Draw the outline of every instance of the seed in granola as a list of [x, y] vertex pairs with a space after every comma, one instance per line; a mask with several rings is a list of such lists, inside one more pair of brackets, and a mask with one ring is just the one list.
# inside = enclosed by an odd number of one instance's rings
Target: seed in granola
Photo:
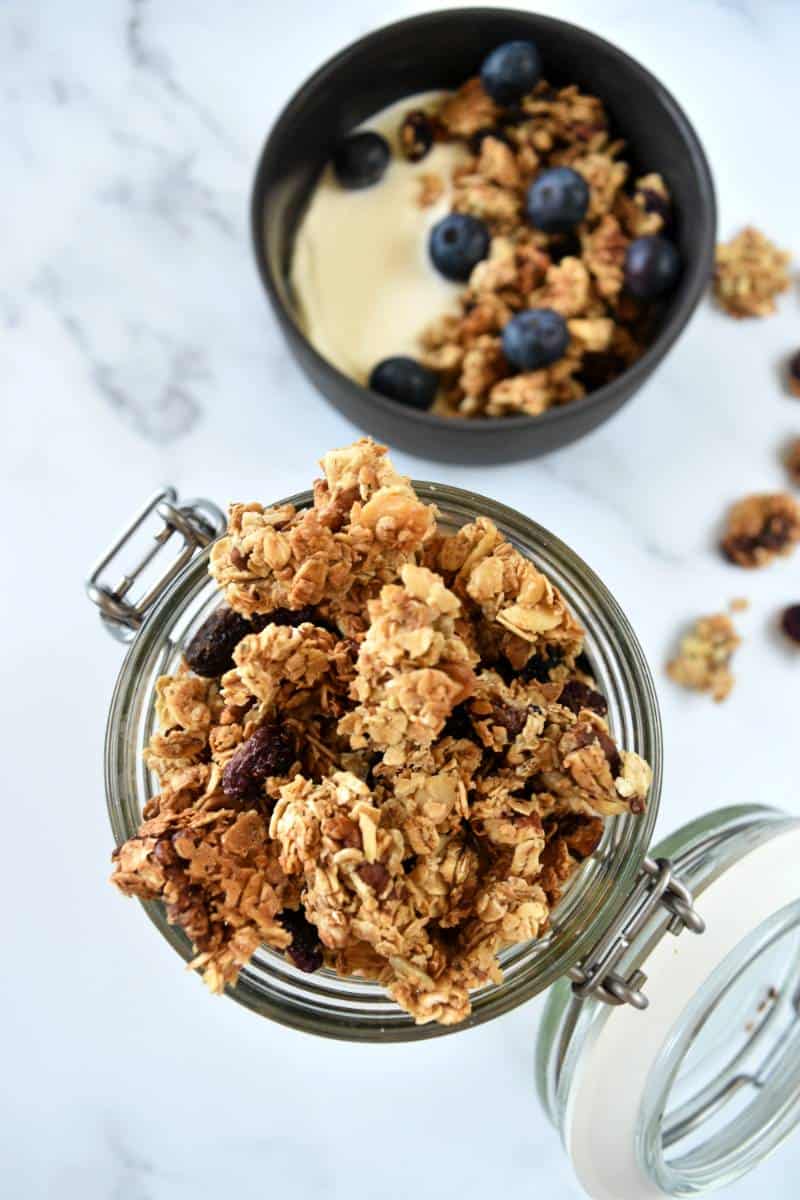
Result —
[[654, 299], [666, 293], [674, 287], [680, 274], [680, 260], [677, 249], [671, 241], [658, 235], [652, 235], [634, 239], [628, 247], [625, 260], [625, 286], [629, 293], [641, 299]]
[[796, 604], [787, 607], [784, 611], [781, 618], [781, 626], [784, 633], [794, 642], [800, 644], [800, 604]]
[[389, 144], [384, 137], [373, 131], [361, 131], [345, 137], [335, 151], [333, 157], [333, 166], [337, 179], [341, 186], [349, 190], [359, 190], [373, 185], [381, 179], [387, 169], [391, 155]]
[[357, 868], [357, 873], [362, 880], [378, 894], [384, 890], [390, 878], [389, 873], [384, 865], [378, 862], [372, 863], [365, 863]]
[[435, 399], [439, 383], [439, 379], [436, 373], [409, 356], [394, 356], [383, 360], [376, 365], [369, 378], [369, 388], [405, 406], [425, 411], [430, 408]]
[[608, 709], [607, 701], [603, 695], [580, 681], [576, 680], [570, 680], [565, 685], [557, 701], [577, 714], [581, 709], [588, 709], [597, 713], [601, 716], [606, 716]]
[[323, 965], [323, 951], [317, 928], [307, 918], [303, 907], [296, 909], [284, 909], [277, 918], [280, 923], [292, 937], [292, 941], [286, 952], [297, 968], [305, 973], [313, 973]]
[[502, 346], [504, 355], [510, 364], [521, 371], [537, 370], [563, 357], [569, 342], [569, 334], [566, 322], [561, 314], [552, 309], [541, 308], [527, 310], [517, 314], [507, 323], [502, 333]]
[[223, 770], [222, 787], [226, 795], [235, 800], [254, 800], [260, 797], [262, 784], [269, 776], [284, 776], [295, 761], [295, 745], [291, 732], [276, 721], [268, 721], [261, 725], [251, 737], [238, 748]]
[[542, 68], [540, 52], [532, 41], [516, 40], [499, 46], [488, 55], [482, 64], [480, 76], [484, 91], [501, 106], [511, 104], [533, 89], [540, 79]]
[[233, 667], [233, 652], [237, 644], [253, 630], [250, 621], [225, 605], [213, 611], [195, 633], [184, 652], [187, 664], [194, 673], [206, 678], [217, 678]]
[[788, 371], [789, 385], [790, 389], [794, 395], [800, 396], [800, 350], [791, 357], [788, 366]]
[[451, 213], [441, 219], [432, 229], [429, 238], [429, 252], [434, 265], [445, 278], [453, 281], [466, 282], [475, 266], [488, 255], [490, 240], [489, 232], [484, 222], [467, 213]]
[[549, 233], [564, 233], [570, 231], [583, 220], [589, 205], [589, 188], [584, 178], [570, 167], [555, 167], [539, 173], [528, 189], [526, 207], [529, 220], [537, 228]]
[[399, 141], [404, 156], [411, 162], [417, 162], [422, 160], [430, 150], [434, 141], [434, 125], [428, 113], [420, 109], [416, 109], [407, 113], [400, 128]]

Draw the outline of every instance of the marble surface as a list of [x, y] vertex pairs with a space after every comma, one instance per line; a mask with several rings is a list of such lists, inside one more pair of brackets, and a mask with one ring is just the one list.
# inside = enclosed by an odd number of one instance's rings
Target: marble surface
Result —
[[[217, 499], [281, 496], [304, 485], [317, 455], [352, 438], [354, 430], [319, 399], [293, 368], [264, 301], [248, 245], [247, 204], [251, 172], [267, 129], [288, 94], [328, 55], [378, 22], [371, 1], [233, 0], [223, 7], [141, 0], [4, 0], [0, 5], [1, 168], [0, 369], [4, 418], [4, 585], [0, 591], [6, 680], [1, 697], [6, 769], [4, 985], [0, 1002], [4, 1082], [0, 1124], [0, 1191], [11, 1200], [56, 1196], [78, 1200], [180, 1200], [207, 1196], [402, 1197], [580, 1196], [559, 1143], [537, 1104], [532, 1084], [537, 1002], [488, 1027], [413, 1047], [378, 1049], [317, 1041], [259, 1021], [230, 1002], [214, 1002], [180, 966], [135, 905], [112, 894], [106, 882], [110, 844], [101, 777], [103, 725], [120, 655], [82, 595], [85, 569], [124, 518], [161, 481]], [[662, 832], [719, 804], [760, 801], [799, 811], [794, 730], [798, 658], [774, 633], [778, 608], [800, 597], [799, 558], [750, 575], [720, 561], [713, 544], [726, 503], [747, 490], [781, 487], [780, 445], [800, 428], [800, 409], [781, 386], [781, 366], [800, 341], [796, 288], [768, 322], [737, 324], [705, 304], [665, 364], [630, 407], [583, 443], [533, 464], [470, 471], [397, 456], [403, 469], [491, 493], [557, 531], [604, 577], [632, 619], [657, 675], [667, 746]], [[696, 124], [716, 172], [723, 234], [753, 220], [799, 255], [797, 152], [787, 130], [800, 103], [796, 58], [800, 13], [795, 3], [717, 0], [652, 5], [622, 0], [562, 0], [537, 6], [592, 27], [637, 56], [675, 92]], [[723, 707], [677, 692], [663, 675], [663, 662], [681, 623], [738, 595], [750, 597], [735, 693]], [[798, 1137], [727, 1194], [736, 1200], [795, 1197], [800, 1141]], [[412, 4], [387, 0], [380, 20], [409, 14]]]

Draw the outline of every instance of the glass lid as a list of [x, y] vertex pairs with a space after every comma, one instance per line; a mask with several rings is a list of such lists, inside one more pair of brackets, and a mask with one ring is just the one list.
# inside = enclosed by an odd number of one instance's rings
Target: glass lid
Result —
[[537, 1067], [540, 1098], [560, 1131], [582, 1185], [595, 1200], [644, 1200], [665, 1196], [691, 1196], [731, 1183], [773, 1150], [800, 1120], [800, 882], [796, 865], [800, 851], [800, 821], [770, 809], [752, 807], [718, 811], [682, 829], [657, 848], [655, 856], [671, 858], [681, 881], [690, 886], [707, 931], [700, 937], [671, 937], [668, 912], [655, 916], [630, 947], [623, 966], [645, 971], [647, 1011], [577, 1000], [564, 982], [552, 990], [540, 1032]]

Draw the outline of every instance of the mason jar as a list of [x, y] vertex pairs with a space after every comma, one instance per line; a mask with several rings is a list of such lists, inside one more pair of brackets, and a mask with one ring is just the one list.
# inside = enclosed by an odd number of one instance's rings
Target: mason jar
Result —
[[[446, 1036], [493, 1019], [551, 987], [536, 1046], [539, 1094], [588, 1193], [599, 1200], [640, 1200], [660, 1196], [691, 1196], [732, 1181], [772, 1150], [800, 1116], [800, 820], [759, 807], [712, 812], [649, 852], [659, 805], [663, 758], [660, 720], [653, 678], [630, 623], [604, 584], [580, 558], [550, 532], [513, 510], [471, 492], [434, 483], [414, 482], [419, 498], [438, 507], [442, 527], [451, 531], [484, 515], [557, 586], [586, 632], [585, 646], [599, 689], [608, 701], [608, 723], [619, 744], [641, 755], [654, 769], [647, 811], [607, 818], [602, 842], [576, 873], [541, 939], [502, 952], [503, 981], [473, 992], [471, 1015], [460, 1025], [416, 1024], [375, 982], [341, 977], [326, 968], [308, 975], [265, 945], [258, 950], [226, 995], [264, 1017], [322, 1037], [371, 1042], [411, 1041]], [[113, 838], [118, 845], [135, 834], [158, 783], [144, 765], [143, 751], [156, 727], [155, 681], [178, 668], [184, 646], [221, 599], [207, 568], [210, 545], [225, 527], [222, 513], [209, 501], [179, 502], [172, 488], [151, 498], [94, 569], [87, 586], [107, 628], [129, 646], [111, 700], [105, 744], [105, 784]], [[142, 902], [152, 923], [186, 961], [194, 954], [181, 929], [169, 924], [162, 904]], [[105, 577], [155, 527], [154, 539], [113, 588]], [[275, 503], [311, 506], [311, 491]], [[160, 565], [177, 540], [180, 549], [167, 568]], [[149, 572], [146, 594], [132, 597]]]

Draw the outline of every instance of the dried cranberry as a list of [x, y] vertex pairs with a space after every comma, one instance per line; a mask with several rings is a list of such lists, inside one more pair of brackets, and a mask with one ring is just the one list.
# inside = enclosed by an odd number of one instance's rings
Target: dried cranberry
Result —
[[542, 683], [549, 682], [550, 671], [561, 664], [563, 660], [563, 651], [556, 646], [545, 646], [542, 652], [533, 655], [518, 673], [519, 678], [525, 683], [534, 681]]
[[794, 642], [800, 643], [800, 603], [787, 607], [784, 611], [781, 618], [781, 626], [785, 634]]
[[185, 657], [190, 669], [198, 675], [209, 678], [218, 677], [233, 667], [233, 652], [237, 644], [253, 630], [246, 618], [224, 605], [214, 611], [198, 629], [185, 650]]
[[573, 713], [578, 713], [582, 708], [591, 710], [602, 716], [606, 716], [608, 709], [607, 701], [603, 695], [578, 680], [570, 680], [565, 685], [559, 697], [559, 703], [570, 709]]
[[456, 706], [452, 711], [444, 727], [442, 736], [458, 739], [474, 739], [474, 728], [470, 716], [469, 707], [465, 702]]
[[296, 610], [281, 608], [265, 614], [256, 614], [252, 619], [253, 628], [259, 632], [271, 624], [282, 626], [297, 627], [305, 623], [309, 623], [323, 627], [328, 627], [324, 621], [318, 615], [314, 607], [309, 606]]
[[411, 162], [417, 162], [423, 159], [429, 152], [433, 144], [435, 136], [435, 126], [430, 116], [422, 110], [412, 110], [406, 114], [400, 129], [400, 145], [405, 158]]
[[511, 738], [515, 738], [523, 729], [527, 720], [528, 712], [527, 708], [519, 708], [500, 702], [494, 702], [492, 706], [491, 719], [493, 723], [505, 728]]
[[292, 937], [292, 941], [286, 952], [297, 968], [304, 972], [311, 973], [319, 969], [323, 962], [322, 946], [317, 929], [307, 918], [304, 908], [296, 909], [285, 909], [278, 915], [278, 920]]
[[257, 799], [260, 793], [261, 786], [268, 776], [284, 775], [295, 761], [295, 749], [294, 740], [290, 732], [278, 722], [266, 722], [260, 726], [252, 736], [240, 746], [226, 765], [222, 777], [222, 788], [226, 795], [235, 800]]
[[376, 862], [374, 863], [366, 863], [357, 868], [357, 873], [366, 885], [370, 887], [379, 895], [384, 889], [390, 878], [389, 872], [383, 864]]
[[617, 748], [613, 740], [602, 730], [599, 728], [596, 732], [597, 739], [606, 757], [612, 777], [617, 778], [621, 772], [622, 766], [621, 758]]

